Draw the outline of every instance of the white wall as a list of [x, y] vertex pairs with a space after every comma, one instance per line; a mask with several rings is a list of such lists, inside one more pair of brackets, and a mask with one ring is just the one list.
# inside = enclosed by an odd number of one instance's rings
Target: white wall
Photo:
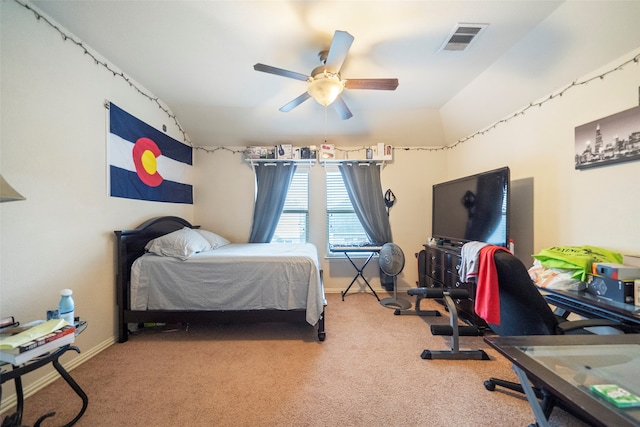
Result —
[[[132, 228], [150, 217], [175, 214], [223, 234], [234, 241], [246, 241], [252, 224], [253, 174], [240, 155], [222, 149], [212, 153], [196, 150], [194, 157], [196, 172], [195, 207], [111, 198], [107, 196], [105, 140], [107, 129], [104, 99], [110, 100], [158, 129], [165, 123], [171, 136], [182, 139], [175, 125], [156, 105], [90, 59], [71, 41], [64, 42], [56, 31], [14, 2], [0, 2], [1, 75], [0, 110], [0, 172], [28, 200], [0, 204], [0, 316], [13, 315], [24, 321], [43, 317], [47, 309], [56, 307], [60, 288], [73, 288], [78, 314], [90, 321], [89, 329], [77, 339], [84, 355], [112, 342], [115, 334], [114, 243], [113, 229]], [[635, 224], [640, 205], [640, 161], [584, 171], [573, 170], [574, 127], [638, 105], [639, 65], [632, 65], [601, 80], [581, 87], [533, 111], [453, 149], [444, 151], [395, 150], [395, 158], [382, 172], [383, 189], [391, 188], [398, 199], [390, 214], [394, 239], [404, 250], [408, 262], [400, 279], [400, 287], [414, 286], [417, 276], [415, 254], [430, 234], [431, 186], [437, 182], [505, 165], [511, 167], [512, 179], [534, 178], [534, 249], [555, 245], [593, 244], [626, 253], [640, 253], [639, 234]], [[323, 169], [318, 164], [312, 168], [311, 239], [320, 249], [328, 290], [343, 290], [353, 277], [353, 269], [343, 260], [325, 259]], [[366, 272], [375, 288], [379, 289], [376, 264]], [[11, 394], [7, 388], [2, 402], [10, 402]], [[42, 379], [40, 372], [26, 383]], [[402, 147], [402, 140], [387, 142]], [[602, 68], [607, 71], [616, 61]], [[456, 119], [464, 121], [466, 113]]]
[[[636, 19], [640, 14], [640, 1], [564, 1], [542, 22], [534, 28], [439, 110], [448, 144], [487, 127], [498, 117], [506, 117], [514, 113], [543, 94], [560, 90], [591, 71], [637, 47], [640, 39], [640, 27]], [[546, 41], [543, 49], [539, 48], [541, 39]], [[535, 64], [530, 60], [536, 58]]]
[[[158, 129], [165, 123], [174, 139], [181, 138], [175, 126], [156, 104], [141, 96], [126, 83], [91, 61], [83, 51], [69, 41], [64, 42], [57, 32], [13, 1], [0, 3], [1, 73], [0, 113], [1, 117], [0, 171], [10, 184], [26, 197], [25, 201], [0, 203], [0, 316], [13, 315], [22, 322], [44, 318], [47, 309], [57, 308], [60, 288], [72, 288], [77, 314], [89, 321], [89, 328], [76, 340], [83, 353], [113, 342], [116, 328], [114, 238], [113, 230], [131, 228], [154, 216], [175, 214], [192, 220], [193, 206], [124, 200], [107, 196], [106, 169], [106, 111], [103, 105], [106, 98]], [[3, 404], [10, 400], [12, 387], [4, 387]], [[27, 384], [44, 373], [44, 369], [27, 377]], [[65, 356], [63, 361], [76, 360], [77, 356]]]
[[[445, 155], [443, 150], [413, 150], [394, 149], [394, 161], [386, 163], [381, 173], [383, 191], [390, 188], [398, 199], [390, 212], [390, 221], [394, 240], [405, 252], [406, 266], [399, 278], [399, 288], [414, 287], [417, 280], [417, 262], [414, 254], [421, 250], [430, 232], [431, 200], [431, 185], [445, 174]], [[229, 147], [233, 151], [219, 150], [214, 152], [196, 151], [195, 162], [198, 173], [195, 219], [196, 223], [219, 233], [235, 242], [247, 242], [251, 227], [254, 191], [254, 176], [250, 166], [242, 158], [243, 147]], [[311, 167], [310, 182], [310, 241], [318, 247], [324, 273], [325, 287], [328, 292], [338, 292], [346, 288], [355, 274], [355, 270], [343, 257], [331, 258], [326, 256], [326, 195], [324, 185], [324, 167], [317, 164]], [[376, 291], [381, 290], [377, 264], [373, 262], [366, 268], [366, 276]], [[343, 147], [348, 150], [350, 159], [365, 158], [364, 152], [353, 152], [354, 148]], [[356, 291], [367, 287], [363, 282], [351, 288]], [[338, 150], [338, 158], [343, 155]]]
[[[640, 78], [639, 65], [629, 64], [623, 70], [568, 91], [562, 96], [496, 127], [490, 131], [448, 150], [428, 151], [415, 148], [409, 150], [395, 149], [393, 162], [385, 166], [382, 172], [383, 189], [391, 188], [398, 200], [390, 215], [394, 241], [403, 248], [407, 264], [398, 282], [401, 289], [414, 286], [417, 279], [417, 265], [414, 253], [419, 251], [431, 232], [431, 186], [435, 183], [504, 166], [510, 166], [512, 181], [533, 183], [533, 238], [521, 230], [512, 229], [512, 236], [527, 235], [526, 249], [516, 245], [516, 253], [526, 263], [529, 256], [546, 247], [560, 245], [594, 245], [629, 254], [640, 253], [639, 234], [632, 224], [640, 207], [640, 161], [579, 171], [574, 168], [574, 127], [637, 106]], [[242, 160], [242, 147], [231, 147], [235, 152], [220, 150], [210, 153], [196, 152], [196, 164], [199, 176], [195, 217], [197, 223], [219, 231], [234, 241], [246, 241], [251, 225], [254, 184], [251, 168]], [[342, 291], [353, 278], [354, 270], [345, 260], [326, 258], [324, 172], [320, 164], [312, 167], [311, 184], [311, 199], [310, 240], [318, 246], [324, 269], [326, 290], [330, 292]], [[616, 67], [639, 53], [632, 52], [578, 80], [582, 81]], [[380, 289], [376, 262], [372, 262], [365, 272], [376, 292]], [[511, 223], [519, 226], [530, 218], [513, 218]], [[522, 211], [521, 206], [514, 206], [514, 212]], [[366, 287], [354, 285], [356, 291]], [[402, 141], [392, 141], [398, 147]]]
[[[637, 227], [637, 220], [640, 209], [640, 161], [636, 161], [584, 170], [574, 170], [575, 143], [574, 132], [576, 127], [639, 105], [640, 64], [632, 63], [602, 79], [598, 78], [585, 85], [576, 86], [550, 101], [498, 126], [481, 136], [476, 137], [452, 150], [447, 154], [447, 178], [453, 178], [506, 165], [511, 168], [511, 180], [532, 178], [534, 183], [534, 251], [557, 245], [594, 245], [629, 254], [640, 254], [640, 232]], [[580, 82], [616, 68], [640, 53], [638, 49], [576, 80]]]

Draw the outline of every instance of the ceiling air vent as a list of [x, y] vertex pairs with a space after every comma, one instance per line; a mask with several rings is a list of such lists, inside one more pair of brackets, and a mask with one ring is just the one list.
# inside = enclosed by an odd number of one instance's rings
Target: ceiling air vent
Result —
[[461, 23], [456, 25], [456, 26], [444, 42], [439, 51], [461, 51], [466, 50], [469, 46], [488, 25], [489, 24], [465, 24]]

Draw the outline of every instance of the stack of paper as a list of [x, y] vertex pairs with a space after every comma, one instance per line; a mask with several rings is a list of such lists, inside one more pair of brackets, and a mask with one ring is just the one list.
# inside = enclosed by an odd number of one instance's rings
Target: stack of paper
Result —
[[0, 340], [0, 361], [17, 365], [23, 364], [36, 357], [49, 352], [67, 344], [74, 342], [75, 336], [75, 325], [69, 325], [62, 319], [53, 319], [49, 321], [38, 323], [22, 330], [24, 327], [15, 330], [16, 334], [12, 333], [11, 329], [2, 331], [2, 337]]

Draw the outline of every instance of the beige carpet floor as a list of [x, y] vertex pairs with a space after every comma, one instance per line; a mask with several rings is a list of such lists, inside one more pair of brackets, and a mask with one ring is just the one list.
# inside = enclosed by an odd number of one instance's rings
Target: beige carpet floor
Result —
[[[450, 348], [450, 337], [433, 337], [428, 329], [431, 323], [448, 324], [448, 316], [438, 303], [423, 300], [422, 309], [437, 308], [445, 315], [438, 317], [395, 316], [392, 310], [381, 306], [372, 294], [350, 293], [343, 302], [338, 294], [327, 294], [326, 322], [327, 340], [320, 343], [312, 327], [302, 324], [200, 325], [176, 328], [154, 329], [134, 334], [127, 343], [113, 345], [72, 371], [72, 375], [89, 396], [89, 407], [77, 426], [497, 426], [526, 426], [535, 420], [525, 398], [510, 392], [484, 390], [483, 381], [491, 376], [517, 380], [510, 364], [484, 343], [481, 337], [461, 337], [461, 349], [484, 349], [492, 359], [488, 361], [462, 361], [424, 360], [419, 357], [423, 349], [441, 350]], [[59, 426], [71, 419], [80, 407], [80, 400], [61, 379], [26, 400], [24, 423], [31, 426], [45, 412], [56, 411], [56, 416], [43, 422], [43, 426]], [[552, 426], [584, 426], [574, 418], [556, 407], [550, 421]]]

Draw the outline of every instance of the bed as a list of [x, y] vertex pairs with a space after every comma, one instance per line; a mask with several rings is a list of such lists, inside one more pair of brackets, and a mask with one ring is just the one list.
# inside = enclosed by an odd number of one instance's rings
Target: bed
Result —
[[[318, 339], [324, 342], [326, 335], [324, 324], [324, 308], [326, 304], [321, 270], [316, 248], [311, 244], [234, 244], [215, 234], [192, 225], [184, 219], [173, 216], [153, 218], [132, 230], [116, 230], [117, 246], [117, 270], [116, 279], [118, 314], [118, 338], [120, 343], [128, 341], [129, 323], [185, 323], [206, 321], [220, 323], [255, 322], [304, 322], [316, 328]], [[209, 247], [195, 236], [196, 232], [207, 241]]]

